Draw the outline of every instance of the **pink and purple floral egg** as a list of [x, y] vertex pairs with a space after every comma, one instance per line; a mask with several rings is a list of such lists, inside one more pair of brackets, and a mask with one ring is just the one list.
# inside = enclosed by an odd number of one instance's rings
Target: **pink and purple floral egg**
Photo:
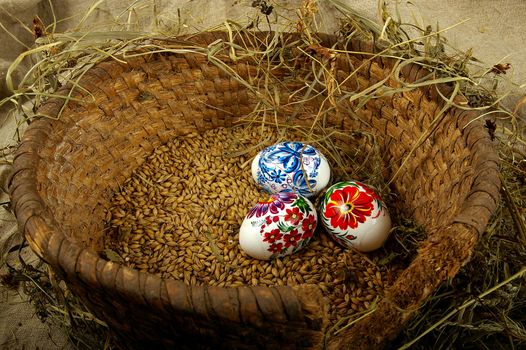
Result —
[[311, 146], [300, 142], [282, 142], [268, 147], [259, 152], [254, 159], [251, 166], [252, 174], [256, 184], [264, 189], [267, 193], [290, 192], [295, 192], [307, 197], [313, 197], [323, 190], [328, 185], [330, 178], [330, 168], [327, 159], [318, 150]]
[[239, 233], [239, 241], [241, 249], [251, 257], [262, 260], [268, 260], [296, 253], [309, 243], [314, 233], [317, 223], [317, 215], [314, 205], [306, 198], [296, 193], [289, 192], [271, 194], [268, 200], [258, 202], [249, 212], [242, 222]]
[[380, 197], [372, 188], [358, 181], [347, 181], [337, 183], [328, 188], [321, 202], [320, 209], [320, 219], [328, 234], [341, 245], [348, 248], [353, 248], [363, 252], [369, 252], [378, 249], [384, 244], [388, 237], [391, 227], [391, 220], [387, 209]]

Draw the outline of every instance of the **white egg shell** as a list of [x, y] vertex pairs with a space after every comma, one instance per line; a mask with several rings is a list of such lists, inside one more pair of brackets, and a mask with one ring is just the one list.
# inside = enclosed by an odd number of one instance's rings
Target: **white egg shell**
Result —
[[314, 233], [317, 222], [317, 214], [314, 205], [306, 198], [298, 194], [290, 192], [271, 194], [268, 200], [258, 202], [245, 217], [241, 225], [239, 233], [239, 241], [241, 249], [250, 256], [257, 259], [267, 260], [292, 254], [297, 252], [309, 243]]
[[320, 206], [320, 219], [328, 234], [339, 243], [343, 246], [349, 248], [351, 247], [363, 252], [369, 252], [378, 249], [384, 244], [388, 237], [391, 227], [391, 219], [385, 204], [374, 190], [366, 185], [357, 181], [346, 181], [335, 184], [327, 189]]
[[331, 173], [328, 161], [323, 154], [313, 147], [300, 142], [283, 142], [268, 147], [259, 152], [254, 159], [251, 165], [252, 175], [257, 185], [263, 188], [267, 193], [275, 193], [285, 191], [293, 191], [307, 197], [313, 197], [323, 190], [329, 182]]

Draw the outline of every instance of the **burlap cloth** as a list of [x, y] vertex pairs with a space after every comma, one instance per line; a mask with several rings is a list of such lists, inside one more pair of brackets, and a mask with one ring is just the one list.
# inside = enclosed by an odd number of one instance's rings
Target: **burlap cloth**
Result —
[[[519, 0], [419, 0], [414, 6], [403, 1], [400, 7], [402, 16], [407, 22], [437, 25], [444, 29], [467, 19], [468, 21], [447, 31], [445, 35], [454, 47], [464, 50], [472, 47], [474, 56], [489, 64], [510, 62], [513, 68], [506, 75], [520, 84], [526, 82], [526, 48], [522, 39], [526, 26], [526, 2]], [[63, 330], [43, 323], [36, 317], [34, 309], [27, 301], [27, 297], [19, 290], [9, 289], [0, 285], [0, 349], [68, 349], [73, 347]], [[215, 1], [197, 0], [156, 0], [157, 11], [168, 19], [179, 11], [189, 27], [207, 28], [228, 18], [240, 19], [247, 18], [252, 0], [219, 0]], [[23, 27], [22, 22], [30, 28], [33, 16], [37, 15], [46, 23], [51, 23], [53, 17], [48, 0], [0, 0], [0, 23], [29, 48], [32, 44], [33, 38], [31, 33]], [[4, 107], [0, 112], [0, 149], [4, 150], [0, 155], [0, 203], [8, 201], [5, 178], [10, 170], [4, 155], [6, 147], [16, 145], [16, 129], [20, 122], [16, 116], [7, 114]], [[106, 0], [89, 18], [90, 23], [105, 23], [111, 27], [112, 20], [122, 14], [131, 4], [135, 4], [139, 15], [152, 13], [151, 0], [137, 1]], [[21, 43], [14, 40], [5, 30], [0, 30], [0, 99], [10, 94], [5, 85], [5, 74], [10, 64], [25, 48]], [[60, 30], [78, 23], [79, 15], [85, 12], [87, 2], [68, 0], [52, 0], [56, 18], [77, 17], [58, 25]], [[20, 240], [14, 217], [4, 207], [0, 207], [0, 245], [12, 245]], [[337, 13], [328, 0], [320, 0], [319, 5], [323, 30], [329, 32], [335, 30]], [[340, 0], [371, 19], [377, 19], [377, 1], [365, 0]], [[507, 103], [511, 105], [525, 93], [517, 87]], [[301, 1], [280, 1], [281, 5], [293, 8]], [[36, 261], [35, 257], [29, 252], [23, 257], [29, 261]], [[17, 264], [16, 260], [12, 259], [11, 264]]]

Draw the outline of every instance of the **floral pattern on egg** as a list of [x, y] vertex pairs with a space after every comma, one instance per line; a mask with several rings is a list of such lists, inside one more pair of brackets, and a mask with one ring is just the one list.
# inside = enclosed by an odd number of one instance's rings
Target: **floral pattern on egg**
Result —
[[391, 225], [390, 217], [385, 205], [377, 193], [372, 189], [363, 183], [356, 181], [344, 181], [336, 184], [330, 187], [325, 194], [320, 209], [320, 213], [322, 222], [327, 231], [337, 242], [346, 247], [352, 247], [365, 252], [371, 251], [377, 249], [382, 246], [388, 236]]
[[310, 242], [316, 228], [317, 216], [315, 208], [309, 200], [300, 195], [290, 192], [282, 192], [271, 195], [268, 200], [259, 202], [250, 210], [241, 226], [239, 238], [241, 247], [247, 254], [258, 259], [272, 259], [296, 253]]
[[320, 192], [328, 183], [330, 178], [330, 169], [326, 158], [317, 150], [313, 147], [300, 142], [282, 142], [266, 148], [257, 155], [252, 164], [252, 174], [256, 183], [269, 193], [286, 192], [296, 192], [307, 197], [313, 196]]

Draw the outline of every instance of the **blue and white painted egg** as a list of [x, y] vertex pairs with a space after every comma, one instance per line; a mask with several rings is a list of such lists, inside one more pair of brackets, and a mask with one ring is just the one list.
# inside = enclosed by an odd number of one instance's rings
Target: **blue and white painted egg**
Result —
[[328, 161], [322, 153], [310, 145], [300, 142], [294, 142], [290, 141], [275, 144], [264, 149], [256, 155], [252, 163], [252, 174], [256, 184], [263, 188], [267, 193], [292, 192], [298, 193], [306, 197], [313, 197], [323, 190], [328, 184], [330, 179], [330, 169]]

